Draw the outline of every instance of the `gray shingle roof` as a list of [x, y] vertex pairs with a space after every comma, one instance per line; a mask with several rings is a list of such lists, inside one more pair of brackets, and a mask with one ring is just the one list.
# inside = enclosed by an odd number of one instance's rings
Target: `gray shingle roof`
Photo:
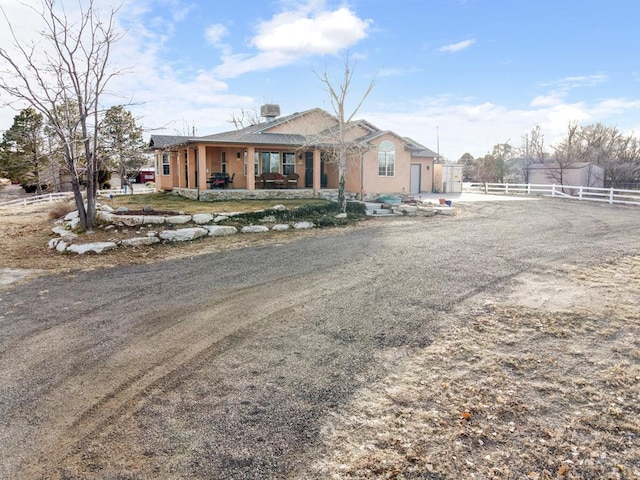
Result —
[[159, 149], [167, 147], [167, 146], [184, 144], [188, 142], [191, 137], [186, 136], [164, 135], [151, 135], [149, 144], [149, 148], [154, 148]]
[[[274, 120], [270, 122], [262, 123], [235, 130], [197, 137], [190, 136], [151, 135], [149, 149], [159, 149], [191, 143], [204, 143], [252, 145], [297, 146], [307, 144], [309, 140], [304, 134], [290, 133], [270, 133], [272, 129], [303, 116], [318, 112], [333, 118], [336, 117], [321, 109], [317, 108], [291, 114]], [[439, 157], [436, 153], [431, 150], [407, 137], [402, 137], [391, 131], [383, 131], [365, 120], [358, 120], [350, 123], [348, 128], [360, 127], [369, 130], [369, 133], [355, 140], [359, 143], [364, 144], [377, 137], [389, 133], [403, 140], [414, 157]], [[324, 133], [330, 138], [331, 129], [327, 129]], [[318, 137], [323, 137], [322, 133]]]

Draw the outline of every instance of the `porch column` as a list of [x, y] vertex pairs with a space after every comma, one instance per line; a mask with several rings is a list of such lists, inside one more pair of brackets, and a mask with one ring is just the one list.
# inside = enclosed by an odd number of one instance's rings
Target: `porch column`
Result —
[[316, 148], [313, 153], [313, 190], [318, 192], [321, 188], [321, 155], [320, 150]]
[[196, 169], [196, 148], [187, 148], [188, 156], [188, 188], [192, 189], [196, 189], [196, 173], [195, 175]]
[[207, 189], [207, 185], [206, 154], [206, 146], [198, 145], [196, 158], [197, 160], [197, 164], [196, 168], [198, 173], [198, 189], [203, 190]]
[[255, 159], [254, 161], [255, 153], [255, 147], [247, 147], [247, 165], [246, 188], [249, 190], [255, 190], [255, 174], [254, 168]]
[[185, 149], [181, 149], [177, 151], [177, 157], [176, 161], [177, 165], [177, 178], [178, 182], [177, 183], [179, 188], [185, 188], [186, 186], [185, 164], [186, 160], [187, 150]]

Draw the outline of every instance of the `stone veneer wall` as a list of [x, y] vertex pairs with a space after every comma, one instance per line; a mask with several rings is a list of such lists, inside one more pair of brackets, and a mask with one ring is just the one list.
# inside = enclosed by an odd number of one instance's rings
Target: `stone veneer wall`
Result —
[[[222, 189], [220, 190], [200, 190], [200, 201], [230, 200], [239, 199], [285, 199], [308, 198], [326, 198], [327, 195], [338, 194], [334, 191], [316, 192], [310, 189], [275, 189], [271, 190], [263, 189], [252, 190], [228, 189]], [[195, 200], [197, 199], [198, 192], [196, 189], [178, 188], [174, 187], [171, 193]]]

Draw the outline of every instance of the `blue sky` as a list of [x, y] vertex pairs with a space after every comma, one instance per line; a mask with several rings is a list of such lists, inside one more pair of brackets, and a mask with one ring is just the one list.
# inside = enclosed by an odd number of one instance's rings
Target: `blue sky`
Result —
[[[114, 50], [114, 64], [131, 72], [116, 78], [109, 86], [119, 95], [104, 100], [111, 103], [131, 102], [130, 108], [149, 132], [210, 134], [234, 128], [228, 120], [243, 109], [253, 111], [265, 103], [279, 103], [283, 115], [316, 107], [331, 109], [328, 95], [316, 75], [325, 72], [338, 80], [342, 74], [346, 54], [356, 64], [351, 97], [354, 105], [373, 79], [376, 85], [357, 115], [379, 127], [413, 138], [454, 161], [467, 151], [477, 157], [489, 152], [496, 143], [508, 142], [517, 147], [523, 134], [540, 124], [548, 146], [561, 138], [570, 121], [616, 126], [625, 133], [640, 132], [640, 37], [637, 33], [640, 3], [633, 0], [592, 1], [446, 0], [282, 0], [276, 1], [126, 0], [117, 19], [126, 33]], [[4, 108], [0, 111], [0, 129], [8, 128], [15, 112]], [[0, 0], [9, 17], [20, 11], [15, 0]], [[20, 16], [25, 34], [38, 28]], [[64, 1], [69, 12], [77, 2]], [[94, 0], [108, 7], [107, 0]]]

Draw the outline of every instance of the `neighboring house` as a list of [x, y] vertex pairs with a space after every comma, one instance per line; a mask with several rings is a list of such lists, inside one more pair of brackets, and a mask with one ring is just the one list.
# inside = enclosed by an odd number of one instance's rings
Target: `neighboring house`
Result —
[[603, 167], [592, 163], [580, 162], [576, 162], [562, 167], [557, 164], [534, 164], [529, 167], [529, 183], [546, 185], [549, 184], [603, 188], [604, 186], [605, 171]]
[[[156, 188], [163, 190], [181, 188], [205, 190], [212, 186], [206, 181], [214, 175], [224, 174], [233, 180], [229, 188], [254, 190], [263, 186], [257, 179], [264, 174], [278, 174], [288, 177], [293, 188], [318, 190], [338, 188], [338, 168], [334, 159], [337, 119], [322, 109], [314, 109], [278, 118], [279, 109], [278, 105], [265, 105], [262, 109], [266, 122], [240, 129], [201, 137], [152, 135], [148, 148], [156, 155]], [[382, 131], [363, 119], [349, 123], [344, 133], [351, 148], [346, 170], [346, 191], [357, 195], [361, 198], [369, 198], [381, 194], [407, 194], [433, 191], [433, 165], [438, 155], [423, 145], [390, 131]]]

